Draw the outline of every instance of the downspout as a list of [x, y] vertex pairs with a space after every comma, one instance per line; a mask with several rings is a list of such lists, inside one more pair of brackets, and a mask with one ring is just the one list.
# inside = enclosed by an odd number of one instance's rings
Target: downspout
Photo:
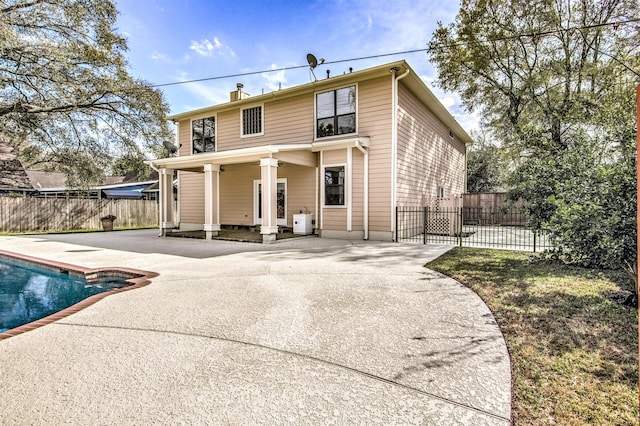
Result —
[[392, 160], [391, 177], [392, 181], [391, 188], [391, 216], [392, 238], [393, 242], [397, 240], [396, 236], [397, 230], [395, 227], [395, 221], [394, 219], [397, 200], [396, 198], [397, 188], [397, 126], [398, 102], [398, 81], [409, 75], [410, 69], [407, 69], [402, 75], [398, 76], [396, 73], [400, 70], [396, 67], [392, 67], [389, 71], [393, 73], [392, 82]]
[[322, 236], [322, 231], [324, 228], [324, 184], [320, 183], [320, 177], [324, 178], [323, 174], [324, 172], [324, 157], [323, 155], [324, 151], [320, 151], [320, 168], [318, 178], [317, 180], [320, 185], [320, 195], [318, 200], [320, 207], [320, 211], [318, 219], [319, 219], [318, 230], [319, 235]]
[[364, 179], [363, 210], [363, 216], [364, 240], [369, 240], [369, 206], [368, 202], [369, 186], [369, 155], [368, 150], [364, 148], [358, 143], [356, 146], [364, 155]]
[[314, 214], [315, 222], [315, 232], [313, 232], [317, 235], [319, 234], [319, 230], [320, 222], [318, 214], [319, 208], [319, 182], [320, 176], [319, 167], [316, 167], [315, 191], [315, 216]]

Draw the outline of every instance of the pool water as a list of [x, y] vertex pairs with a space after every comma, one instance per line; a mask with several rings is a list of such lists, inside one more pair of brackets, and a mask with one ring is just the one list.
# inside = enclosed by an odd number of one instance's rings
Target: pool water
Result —
[[33, 266], [16, 263], [0, 258], [0, 333], [45, 317], [75, 304], [92, 295], [128, 285], [124, 279], [115, 277], [101, 279], [95, 283], [91, 283], [83, 278], [55, 272]]

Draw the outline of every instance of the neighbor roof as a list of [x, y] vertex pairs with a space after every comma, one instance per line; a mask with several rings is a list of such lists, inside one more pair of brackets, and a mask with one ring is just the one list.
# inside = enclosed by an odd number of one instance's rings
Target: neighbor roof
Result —
[[9, 146], [0, 143], [0, 189], [32, 190], [32, 188], [28, 177], [20, 161], [16, 157]]

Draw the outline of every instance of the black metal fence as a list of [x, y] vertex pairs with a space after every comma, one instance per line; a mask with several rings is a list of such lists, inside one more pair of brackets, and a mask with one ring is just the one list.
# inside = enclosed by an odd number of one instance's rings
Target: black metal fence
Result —
[[396, 207], [396, 219], [397, 241], [402, 242], [417, 242], [425, 244], [450, 244], [462, 246], [519, 250], [540, 252], [553, 246], [546, 235], [540, 232], [533, 232], [528, 225], [529, 219], [527, 214], [518, 209], [449, 208], [412, 207]]

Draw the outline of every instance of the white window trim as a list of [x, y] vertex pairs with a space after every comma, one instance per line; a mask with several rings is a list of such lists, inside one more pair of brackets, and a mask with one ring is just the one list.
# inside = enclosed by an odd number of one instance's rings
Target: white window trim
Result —
[[[337, 163], [335, 164], [323, 164], [321, 172], [321, 195], [322, 207], [328, 209], [348, 209], [350, 202], [350, 185], [348, 180], [349, 172], [349, 168], [347, 163]], [[345, 172], [344, 195], [344, 205], [329, 205], [325, 204], [325, 189], [326, 185], [325, 178], [325, 169], [332, 167], [344, 167]]]
[[194, 153], [193, 148], [193, 121], [213, 117], [215, 122], [214, 136], [215, 142], [215, 151], [207, 151], [210, 152], [218, 152], [218, 119], [217, 114], [204, 114], [190, 118], [189, 135], [189, 146], [190, 152], [189, 150], [190, 155], [198, 155], [207, 153], [208, 152], [198, 153]]
[[[264, 132], [265, 128], [264, 126], [265, 112], [264, 103], [260, 104], [257, 104], [245, 107], [240, 109], [240, 138], [249, 138], [259, 136], [264, 136]], [[255, 108], [260, 106], [261, 110], [261, 132], [253, 134], [246, 134], [248, 135], [243, 134], [244, 125], [243, 120], [243, 111], [249, 109]]]
[[[314, 92], [314, 112], [313, 129], [314, 141], [323, 141], [342, 138], [346, 137], [350, 137], [358, 134], [359, 130], [359, 101], [360, 97], [359, 92], [359, 87], [358, 83], [353, 83], [347, 85], [331, 88], [333, 89], [318, 91]], [[356, 129], [354, 133], [336, 135], [323, 137], [318, 138], [317, 133], [317, 95], [328, 92], [334, 91], [353, 86], [355, 86], [356, 96], [355, 121], [355, 125]]]

